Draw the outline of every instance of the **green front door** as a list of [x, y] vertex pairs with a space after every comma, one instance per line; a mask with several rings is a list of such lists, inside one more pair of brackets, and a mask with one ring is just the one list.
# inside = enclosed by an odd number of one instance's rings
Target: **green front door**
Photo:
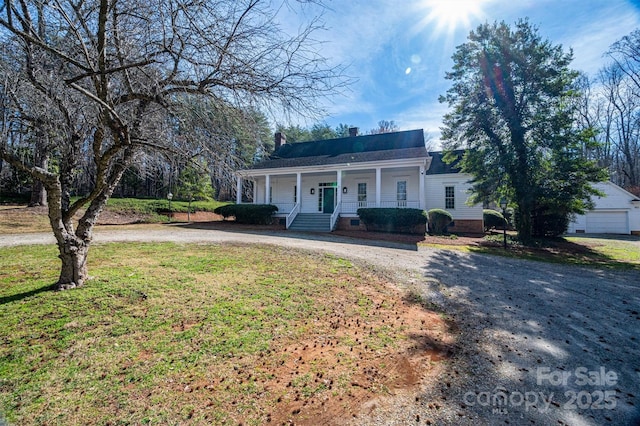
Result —
[[334, 212], [335, 204], [335, 188], [328, 187], [330, 188], [323, 188], [323, 213], [327, 213], [331, 214]]

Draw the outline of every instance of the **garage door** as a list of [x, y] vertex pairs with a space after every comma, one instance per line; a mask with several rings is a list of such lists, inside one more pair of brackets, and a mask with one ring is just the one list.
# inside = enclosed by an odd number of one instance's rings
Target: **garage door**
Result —
[[586, 216], [586, 233], [601, 233], [624, 234], [628, 234], [628, 219], [627, 212], [589, 212]]

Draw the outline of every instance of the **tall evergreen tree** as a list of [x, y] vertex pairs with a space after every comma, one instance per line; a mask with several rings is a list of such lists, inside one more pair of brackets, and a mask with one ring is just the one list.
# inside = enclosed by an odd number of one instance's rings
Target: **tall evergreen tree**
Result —
[[505, 23], [483, 24], [470, 33], [467, 42], [459, 46], [453, 56], [454, 69], [445, 76], [454, 84], [440, 100], [448, 104], [452, 110], [444, 116], [443, 138], [447, 149], [467, 149], [460, 163], [462, 171], [474, 175], [473, 188], [475, 201], [490, 199], [496, 200], [501, 195], [507, 196], [516, 209], [516, 222], [519, 239], [526, 242], [537, 234], [547, 232], [534, 225], [534, 218], [550, 210], [566, 223], [570, 214], [583, 212], [589, 205], [591, 195], [596, 193], [589, 183], [606, 179], [606, 174], [592, 162], [581, 156], [584, 144], [595, 143], [574, 125], [577, 105], [576, 80], [579, 74], [569, 68], [573, 52], [565, 53], [561, 46], [542, 39], [537, 29], [522, 19], [512, 28]]

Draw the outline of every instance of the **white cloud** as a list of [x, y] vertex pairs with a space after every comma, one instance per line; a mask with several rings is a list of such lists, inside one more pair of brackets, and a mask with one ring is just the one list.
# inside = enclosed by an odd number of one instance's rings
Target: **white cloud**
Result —
[[[350, 64], [347, 74], [358, 80], [346, 93], [325, 101], [325, 107], [331, 114], [326, 121], [330, 123], [346, 123], [359, 126], [363, 132], [374, 128], [380, 119], [393, 120], [403, 129], [423, 128], [439, 138], [442, 117], [448, 107], [438, 103], [437, 96], [445, 93], [450, 84], [443, 76], [453, 65], [451, 58], [456, 46], [464, 42], [469, 29], [461, 29], [453, 34], [434, 32], [436, 22], [417, 30], [425, 14], [425, 0], [411, 0], [400, 6], [386, 0], [341, 0], [328, 3], [331, 8], [325, 15], [327, 30], [317, 36], [325, 42], [320, 53], [332, 63]], [[492, 0], [485, 3], [485, 17], [487, 22], [502, 21], [512, 24], [520, 18], [528, 17], [531, 23], [538, 26], [543, 37], [574, 50], [573, 68], [593, 73], [607, 62], [602, 56], [611, 44], [640, 25], [640, 9], [625, 0], [515, 0]], [[477, 18], [471, 27], [480, 23]]]
[[574, 59], [572, 67], [590, 74], [594, 74], [607, 62], [604, 55], [611, 45], [618, 40], [640, 26], [640, 16], [636, 10], [625, 5], [612, 8], [611, 10], [616, 12], [615, 14], [609, 13], [591, 21], [590, 25], [580, 27], [578, 31], [572, 34], [562, 43], [566, 48], [571, 47], [574, 51]]

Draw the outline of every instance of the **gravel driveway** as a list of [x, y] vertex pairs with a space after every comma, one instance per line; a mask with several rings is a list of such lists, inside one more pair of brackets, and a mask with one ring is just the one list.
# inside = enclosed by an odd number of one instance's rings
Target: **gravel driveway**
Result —
[[[448, 251], [357, 240], [332, 236], [274, 232], [230, 232], [188, 228], [173, 225], [143, 230], [98, 231], [95, 242], [116, 241], [236, 242], [274, 244], [303, 249], [327, 251], [384, 269], [393, 274], [399, 282], [419, 291], [429, 300], [441, 306], [457, 325], [460, 338], [444, 377], [417, 397], [399, 396], [376, 402], [380, 408], [367, 417], [358, 417], [356, 424], [404, 425], [408, 424], [615, 425], [640, 425], [640, 272], [615, 272], [518, 260]], [[54, 242], [51, 234], [0, 235], [0, 246]]]

